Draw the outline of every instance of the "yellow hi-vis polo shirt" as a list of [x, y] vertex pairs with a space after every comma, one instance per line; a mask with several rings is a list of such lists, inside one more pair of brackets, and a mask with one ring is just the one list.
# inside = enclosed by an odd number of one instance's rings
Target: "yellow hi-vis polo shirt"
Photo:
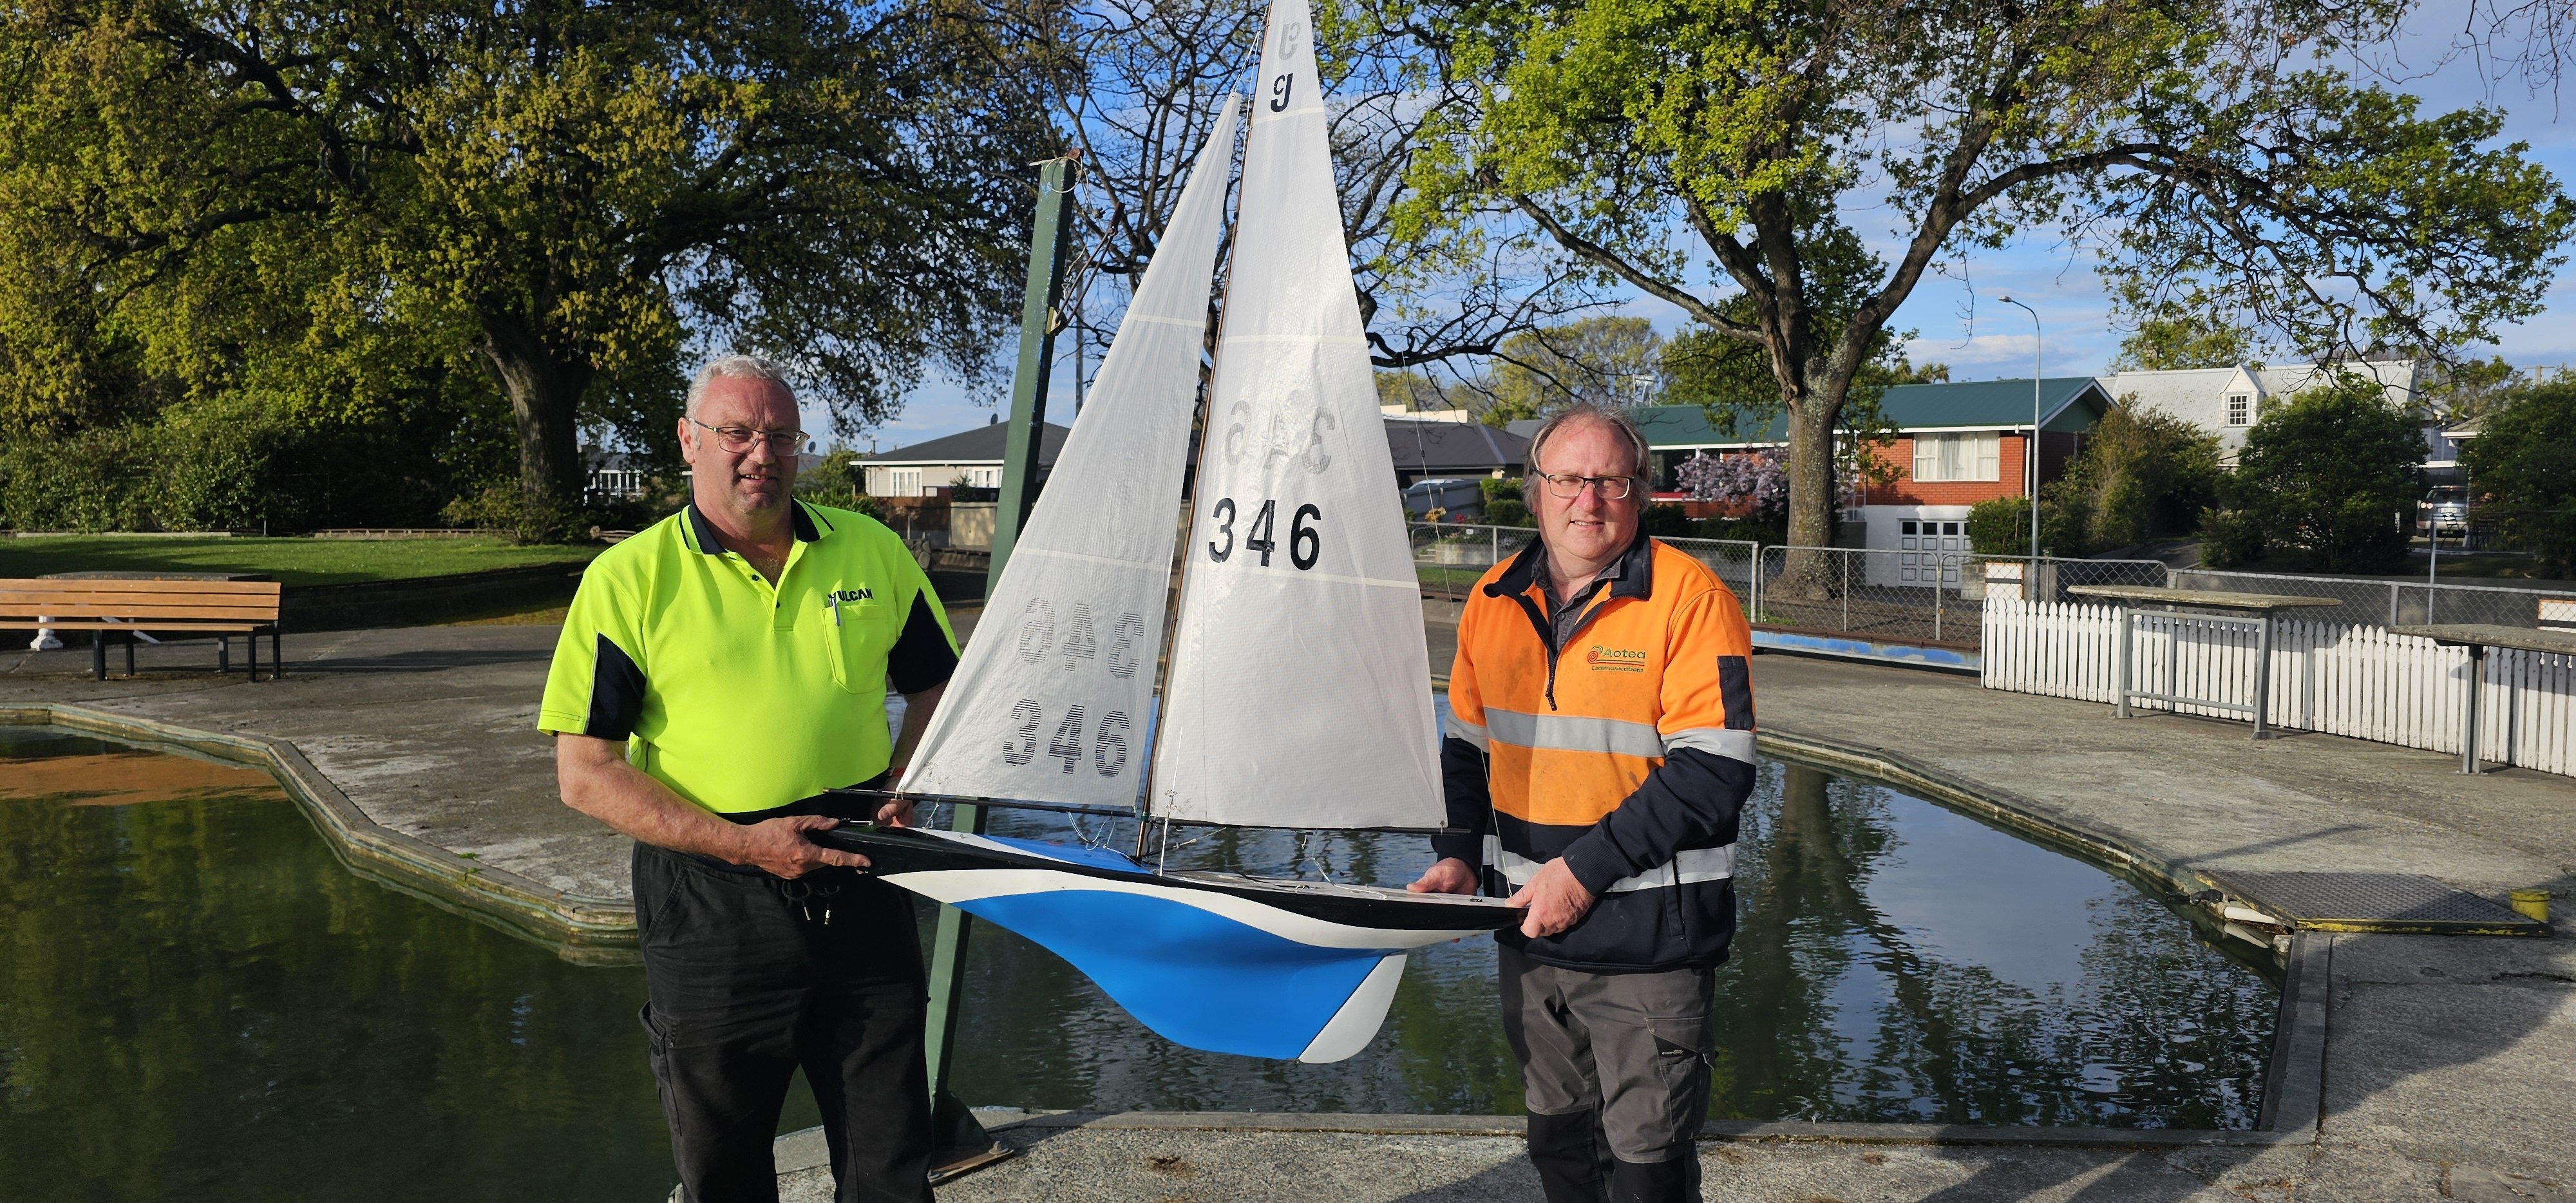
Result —
[[684, 798], [724, 815], [764, 811], [877, 777], [889, 767], [891, 747], [884, 698], [888, 688], [913, 694], [946, 682], [957, 662], [955, 639], [928, 579], [896, 534], [863, 514], [793, 502], [794, 544], [775, 588], [743, 558], [724, 549], [694, 505], [609, 548], [586, 568], [555, 651], [538, 722], [539, 730], [627, 741], [629, 760]]

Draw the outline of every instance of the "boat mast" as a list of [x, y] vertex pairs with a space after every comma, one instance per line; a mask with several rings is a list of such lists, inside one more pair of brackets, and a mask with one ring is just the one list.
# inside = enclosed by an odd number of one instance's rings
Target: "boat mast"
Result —
[[[1153, 814], [1159, 762], [1158, 749], [1170, 716], [1162, 712], [1162, 685], [1168, 683], [1177, 649], [1173, 644], [1181, 608], [1187, 602], [1185, 585], [1197, 533], [1196, 489], [1203, 476], [1217, 375], [1221, 367], [1224, 325], [1232, 286], [1235, 251], [1241, 241], [1240, 206], [1235, 208], [1237, 219], [1226, 243], [1225, 290], [1218, 295], [1215, 340], [1210, 350], [1210, 364], [1192, 420], [1198, 425], [1199, 447], [1183, 485], [1183, 499], [1189, 518], [1176, 551], [1178, 579], [1173, 583], [1173, 603], [1168, 609], [1160, 645], [1163, 657], [1155, 696], [1156, 716], [1143, 753], [1146, 759], [1146, 789], [1140, 810], [1134, 857], [1141, 861], [1145, 854]], [[1225, 103], [1229, 113], [1239, 100], [1231, 91]], [[1240, 178], [1229, 180], [1229, 192], [1239, 189]], [[1235, 147], [1227, 146], [1229, 173]], [[1248, 141], [1251, 120], [1244, 121], [1244, 136]]]

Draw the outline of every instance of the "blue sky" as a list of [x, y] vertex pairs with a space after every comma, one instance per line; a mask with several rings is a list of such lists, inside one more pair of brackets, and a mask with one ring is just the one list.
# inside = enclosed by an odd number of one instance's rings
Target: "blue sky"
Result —
[[[2029, 376], [2034, 338], [2029, 315], [1995, 300], [2008, 294], [2038, 310], [2046, 375], [2098, 373], [2113, 356], [2125, 331], [2116, 328], [2091, 258], [2045, 231], [2001, 250], [1971, 254], [1961, 275], [1927, 275], [1892, 320], [1892, 329], [1917, 332], [1907, 349], [1915, 363], [1947, 363], [1956, 381]], [[2504, 140], [2528, 142], [2530, 155], [2576, 193], [2576, 83], [2572, 81], [2564, 99], [2546, 90], [2535, 96], [2517, 79], [2492, 84], [2466, 57], [2444, 54], [2458, 30], [2419, 14], [2405, 39], [2374, 54], [2368, 68], [2390, 87], [2423, 97], [2428, 114], [2484, 103], [2507, 112]], [[2549, 310], [2508, 331], [2495, 347], [2477, 349], [2525, 367], [2576, 363], [2576, 267], [2552, 282]], [[995, 409], [975, 404], [951, 383], [934, 380], [915, 390], [897, 419], [872, 433], [881, 447], [903, 446], [986, 422]], [[1885, 259], [1893, 259], [1898, 235], [1872, 195], [1855, 192], [1845, 205], [1845, 217]], [[1069, 422], [1072, 408], [1070, 339], [1063, 339], [1051, 389], [1049, 419]], [[1667, 334], [1684, 325], [1680, 312], [1667, 303], [1640, 296], [1629, 301], [1624, 311], [1648, 318]], [[829, 431], [827, 417], [809, 413], [809, 430]]]

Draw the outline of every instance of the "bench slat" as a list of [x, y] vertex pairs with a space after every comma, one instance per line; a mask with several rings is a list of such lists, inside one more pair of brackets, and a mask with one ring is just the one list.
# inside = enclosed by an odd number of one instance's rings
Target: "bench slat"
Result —
[[158, 593], [181, 592], [264, 595], [276, 595], [282, 588], [282, 583], [273, 581], [147, 580], [101, 578], [0, 578], [0, 590], [77, 590], [112, 593]]
[[0, 629], [25, 630], [37, 629], [122, 631], [167, 634], [175, 632], [193, 632], [216, 633], [265, 631], [273, 624], [241, 622], [167, 623], [115, 623], [84, 621], [38, 623], [33, 621], [12, 619], [0, 619]]
[[109, 605], [55, 601], [32, 603], [14, 603], [0, 598], [0, 615], [24, 617], [162, 619], [273, 619], [280, 613], [277, 605], [208, 604], [204, 605], [128, 603]]

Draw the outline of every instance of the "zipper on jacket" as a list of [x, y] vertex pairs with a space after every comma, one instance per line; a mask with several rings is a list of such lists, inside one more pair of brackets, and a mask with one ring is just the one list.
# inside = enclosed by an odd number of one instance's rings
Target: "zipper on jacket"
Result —
[[[1512, 595], [1532, 623], [1545, 651], [1547, 666], [1545, 697], [1552, 713], [1558, 710], [1554, 689], [1559, 661], [1560, 648], [1554, 636], [1554, 624], [1546, 615], [1542, 607], [1531, 601], [1527, 592]], [[1585, 600], [1588, 609], [1572, 633], [1579, 635], [1607, 604], [1592, 604], [1606, 586], [1597, 580]]]

